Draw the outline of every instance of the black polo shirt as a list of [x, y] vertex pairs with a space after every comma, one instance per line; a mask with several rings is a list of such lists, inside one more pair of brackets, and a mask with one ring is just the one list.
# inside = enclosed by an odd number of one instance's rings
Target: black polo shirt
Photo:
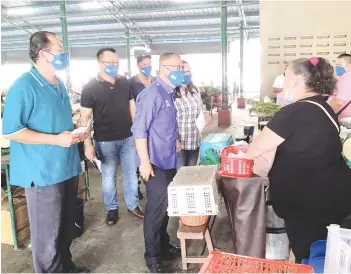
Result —
[[132, 120], [130, 112], [129, 101], [134, 99], [129, 83], [126, 77], [122, 76], [117, 76], [116, 81], [114, 85], [105, 81], [98, 75], [98, 76], [85, 85], [82, 92], [81, 102], [81, 106], [85, 108], [89, 108], [93, 110], [94, 132], [95, 139], [98, 141], [112, 141], [121, 140], [132, 136], [131, 130]]
[[[130, 84], [131, 89], [133, 93], [133, 95], [136, 101], [136, 99], [140, 92], [147, 87], [142, 83], [136, 75], [135, 75], [128, 80]], [[151, 76], [151, 82], [155, 81], [156, 78]]]

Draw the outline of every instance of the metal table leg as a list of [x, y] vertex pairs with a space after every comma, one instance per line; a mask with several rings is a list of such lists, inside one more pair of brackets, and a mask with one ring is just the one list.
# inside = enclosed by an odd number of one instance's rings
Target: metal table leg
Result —
[[16, 227], [15, 212], [14, 208], [12, 191], [11, 190], [10, 180], [9, 171], [9, 164], [6, 164], [5, 172], [6, 176], [7, 190], [8, 201], [10, 214], [12, 230], [13, 234], [13, 238], [14, 248], [16, 250], [18, 249], [18, 245]]

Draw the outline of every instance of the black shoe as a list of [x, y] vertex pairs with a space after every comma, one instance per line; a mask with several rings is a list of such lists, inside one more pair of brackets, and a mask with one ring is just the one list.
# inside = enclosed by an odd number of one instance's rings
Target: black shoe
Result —
[[137, 207], [133, 210], [128, 210], [130, 213], [140, 218], [144, 218], [144, 212], [139, 206]]
[[148, 269], [149, 269], [150, 273], [169, 273], [172, 272], [167, 269], [162, 265], [158, 263], [154, 263], [156, 264], [147, 265]]
[[69, 273], [90, 273], [90, 270], [88, 268], [84, 267], [80, 267], [74, 266], [74, 267], [70, 269]]
[[139, 200], [143, 200], [144, 196], [141, 191], [139, 186], [138, 188], [138, 194]]
[[119, 218], [118, 210], [117, 209], [115, 210], [109, 210], [107, 213], [107, 217], [106, 219], [107, 225], [111, 225], [109, 226], [116, 224]]
[[173, 260], [180, 257], [181, 255], [181, 249], [178, 247], [172, 246], [174, 245], [168, 245], [170, 246], [166, 249], [163, 249], [163, 250], [160, 257], [161, 257], [161, 260]]

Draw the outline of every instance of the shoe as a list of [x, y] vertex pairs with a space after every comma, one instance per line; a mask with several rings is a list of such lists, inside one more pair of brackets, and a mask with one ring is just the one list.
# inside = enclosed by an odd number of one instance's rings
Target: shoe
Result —
[[156, 264], [147, 265], [148, 269], [149, 269], [150, 273], [169, 273], [172, 272], [167, 269], [162, 265], [158, 263], [154, 263]]
[[109, 210], [107, 213], [107, 217], [106, 219], [107, 225], [115, 225], [117, 222], [119, 218], [118, 210], [117, 209], [115, 210]]
[[139, 200], [143, 200], [144, 197], [140, 189], [140, 187], [138, 187], [138, 194]]
[[80, 267], [74, 266], [73, 269], [72, 267], [68, 273], [90, 273], [90, 270], [88, 268], [84, 267]]
[[130, 213], [140, 218], [144, 218], [144, 212], [139, 206], [137, 207], [133, 210], [128, 210]]
[[169, 247], [168, 248], [163, 250], [161, 256], [161, 260], [173, 260], [180, 257], [181, 255], [181, 249], [178, 247], [172, 246], [174, 245], [169, 245]]

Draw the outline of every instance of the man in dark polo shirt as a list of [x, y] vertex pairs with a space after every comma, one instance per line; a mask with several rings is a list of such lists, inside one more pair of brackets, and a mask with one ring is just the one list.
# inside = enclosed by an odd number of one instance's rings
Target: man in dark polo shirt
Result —
[[147, 199], [144, 222], [145, 258], [146, 263], [151, 273], [165, 273], [170, 272], [162, 266], [160, 260], [167, 260], [176, 258], [180, 254], [179, 249], [170, 244], [170, 238], [167, 232], [168, 219], [167, 212], [168, 201], [167, 192], [167, 188], [176, 173], [176, 148], [177, 132], [176, 109], [174, 103], [174, 88], [181, 85], [184, 79], [183, 63], [178, 54], [170, 53], [165, 53], [160, 56], [160, 76], [151, 84], [140, 93], [137, 99], [136, 115], [132, 129], [136, 144], [139, 157], [141, 175], [146, 182], [146, 187]]
[[[124, 193], [125, 201], [129, 212], [143, 219], [144, 214], [139, 205], [137, 176], [135, 172], [137, 167], [136, 152], [134, 139], [131, 132], [131, 128], [135, 113], [135, 102], [127, 79], [123, 76], [118, 75], [119, 63], [119, 58], [114, 48], [103, 48], [98, 51], [97, 55], [100, 71], [96, 78], [93, 79], [83, 88], [81, 102], [82, 123], [86, 124], [93, 115], [94, 127], [94, 136], [97, 155], [102, 163], [102, 188], [104, 196], [104, 201], [107, 212], [107, 225], [114, 225], [118, 220], [118, 212], [119, 204], [117, 198], [116, 176], [117, 170], [118, 160], [120, 160], [123, 173]], [[90, 138], [85, 139], [85, 152], [87, 159], [92, 160], [95, 156], [95, 149]]]
[[[156, 78], [151, 76], [152, 67], [151, 64], [151, 55], [141, 54], [137, 57], [137, 64], [139, 71], [139, 73], [129, 79], [130, 86], [132, 90], [135, 101], [136, 101], [137, 97], [141, 91], [151, 84]], [[138, 182], [139, 186], [141, 184], [141, 180], [139, 172], [139, 169], [137, 169]], [[140, 190], [140, 186], [138, 187], [139, 199], [143, 199], [143, 195]]]

